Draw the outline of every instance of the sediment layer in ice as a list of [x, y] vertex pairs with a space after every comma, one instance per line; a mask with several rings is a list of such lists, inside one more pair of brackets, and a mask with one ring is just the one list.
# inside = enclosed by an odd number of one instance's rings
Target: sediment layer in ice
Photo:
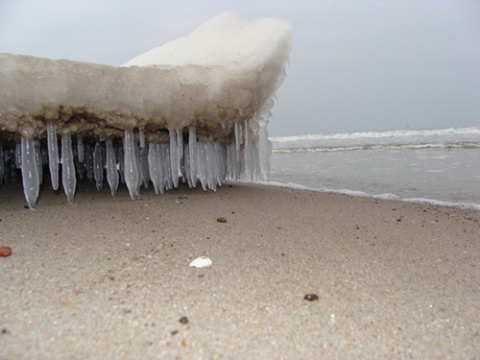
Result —
[[[195, 186], [198, 180], [204, 188], [214, 188], [226, 179], [266, 180], [268, 176], [270, 147], [266, 127], [271, 115], [275, 92], [284, 80], [290, 50], [291, 26], [289, 22], [276, 19], [245, 21], [230, 13], [224, 13], [203, 24], [190, 35], [165, 44], [133, 59], [120, 67], [8, 54], [0, 54], [0, 175], [0, 184], [10, 178], [12, 169], [21, 169], [22, 152], [28, 143], [29, 166], [35, 162], [31, 156], [37, 156], [38, 170], [23, 169], [22, 174], [29, 174], [28, 184], [37, 184], [32, 174], [42, 174], [43, 165], [48, 164], [54, 188], [58, 187], [59, 171], [63, 172], [64, 189], [71, 202], [75, 189], [74, 174], [90, 179], [101, 190], [105, 178], [115, 194], [119, 179], [127, 183], [132, 198], [138, 196], [140, 185], [147, 186], [151, 180], [157, 192], [177, 186], [180, 180]], [[35, 202], [36, 186], [28, 185], [28, 202], [33, 207]], [[21, 144], [21, 139], [35, 141], [37, 145], [32, 147], [31, 142]]]

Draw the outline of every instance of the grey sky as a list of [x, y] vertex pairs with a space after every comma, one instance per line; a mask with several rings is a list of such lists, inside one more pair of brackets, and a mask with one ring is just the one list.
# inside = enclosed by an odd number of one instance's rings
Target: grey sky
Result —
[[363, 0], [302, 1], [298, 0], [163, 1], [155, 0], [0, 0], [0, 51], [52, 58], [64, 58], [115, 65], [119, 65], [144, 52], [190, 32], [205, 21], [223, 11], [230, 10], [247, 19], [277, 17], [290, 20], [294, 25], [293, 46], [287, 79], [280, 90], [269, 129], [271, 135], [295, 135], [299, 134], [410, 129], [480, 126], [480, 0]]

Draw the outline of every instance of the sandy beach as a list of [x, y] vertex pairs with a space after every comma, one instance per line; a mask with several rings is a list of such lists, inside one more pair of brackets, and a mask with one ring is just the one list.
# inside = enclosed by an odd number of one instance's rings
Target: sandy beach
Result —
[[[80, 184], [73, 204], [69, 206], [63, 193], [43, 189], [34, 211], [27, 209], [20, 183], [0, 187], [0, 246], [10, 246], [14, 254], [0, 258], [0, 359], [377, 359], [480, 359], [480, 213], [476, 211], [259, 185], [235, 183], [225, 185], [214, 192], [183, 187], [160, 196], [142, 188], [140, 199], [132, 202], [124, 186], [114, 198], [107, 188], [98, 193], [92, 184]], [[213, 266], [200, 269], [189, 267], [190, 260], [203, 255], [212, 258]], [[306, 294], [316, 294], [318, 299], [311, 301], [304, 299]]]

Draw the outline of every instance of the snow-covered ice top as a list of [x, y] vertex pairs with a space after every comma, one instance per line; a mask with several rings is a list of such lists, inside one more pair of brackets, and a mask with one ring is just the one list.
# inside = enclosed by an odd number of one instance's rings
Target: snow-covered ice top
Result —
[[265, 105], [273, 96], [285, 77], [285, 70], [291, 46], [291, 26], [288, 21], [275, 19], [263, 19], [252, 21], [245, 21], [230, 13], [223, 13], [202, 25], [189, 35], [154, 49], [129, 61], [122, 67], [117, 67], [64, 60], [53, 60], [21, 55], [0, 54], [0, 139], [45, 137], [48, 122], [55, 122], [60, 135], [66, 131], [99, 137], [123, 137], [123, 130], [138, 128], [144, 129], [147, 139], [168, 138], [168, 129], [179, 129], [193, 126], [197, 128], [197, 135], [219, 139], [233, 136], [233, 123], [243, 121], [265, 122], [270, 118], [267, 114], [273, 104]]

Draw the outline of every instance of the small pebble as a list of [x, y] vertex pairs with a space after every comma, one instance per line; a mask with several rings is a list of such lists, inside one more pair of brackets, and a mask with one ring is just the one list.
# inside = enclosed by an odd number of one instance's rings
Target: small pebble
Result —
[[185, 316], [182, 316], [179, 320], [180, 323], [183, 324], [187, 324], [189, 323], [189, 319]]
[[222, 223], [226, 223], [227, 221], [227, 219], [223, 217], [218, 217], [217, 220], [217, 222]]
[[12, 255], [12, 249], [9, 247], [2, 247], [4, 246], [0, 247], [0, 257], [7, 257]]
[[319, 299], [318, 295], [312, 293], [310, 294], [306, 294], [304, 297], [305, 300], [311, 301], [315, 301]]

